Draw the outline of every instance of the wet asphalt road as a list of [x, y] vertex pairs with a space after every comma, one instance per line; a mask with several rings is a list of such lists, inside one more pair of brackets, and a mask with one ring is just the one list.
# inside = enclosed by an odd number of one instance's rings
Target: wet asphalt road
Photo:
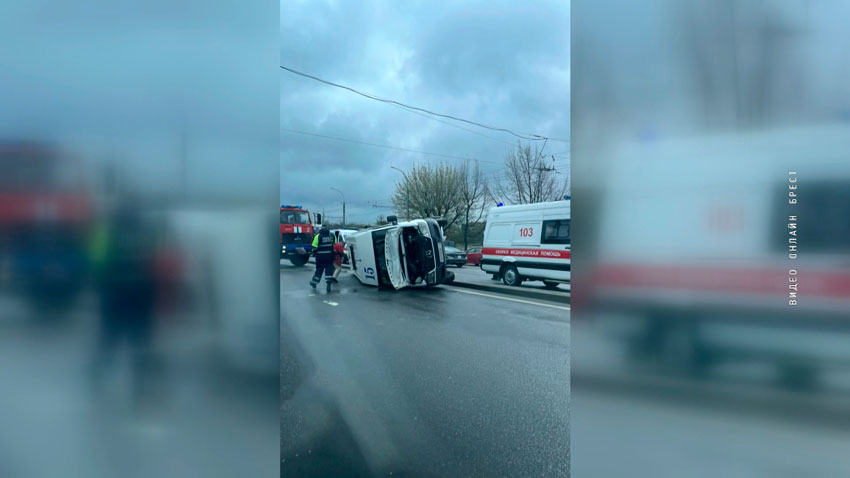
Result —
[[510, 301], [442, 286], [434, 289], [383, 291], [363, 286], [347, 272], [333, 294], [315, 293], [307, 286], [313, 269], [281, 266], [281, 476], [497, 476], [514, 477], [567, 476], [569, 467], [569, 309], [563, 305]]
[[155, 362], [152, 371], [152, 398], [142, 410], [133, 408], [132, 363], [128, 343], [120, 344], [107, 367], [102, 387], [94, 387], [90, 377], [100, 324], [95, 295], [86, 293], [76, 306], [50, 317], [41, 317], [18, 297], [0, 295], [0, 477], [56, 476], [98, 478], [102, 477], [241, 476], [268, 476], [276, 467], [278, 456], [274, 375], [239, 371], [215, 347], [216, 337], [199, 315], [175, 316], [161, 323], [154, 340]]

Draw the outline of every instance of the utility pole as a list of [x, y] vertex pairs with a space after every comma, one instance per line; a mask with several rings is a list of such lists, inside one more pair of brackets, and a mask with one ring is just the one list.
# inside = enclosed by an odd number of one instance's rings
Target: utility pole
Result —
[[410, 215], [409, 186], [409, 182], [405, 172], [397, 167], [391, 166], [391, 168], [396, 170], [402, 173], [404, 177], [405, 181], [406, 202], [407, 216], [407, 221], [410, 221]]
[[342, 196], [343, 214], [343, 218], [342, 225], [343, 229], [345, 227], [346, 219], [346, 205], [344, 195], [339, 189], [333, 188], [332, 187], [328, 189], [331, 189], [337, 191]]

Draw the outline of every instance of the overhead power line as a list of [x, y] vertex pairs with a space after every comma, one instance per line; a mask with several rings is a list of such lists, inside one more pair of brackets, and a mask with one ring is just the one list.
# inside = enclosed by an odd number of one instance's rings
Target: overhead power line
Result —
[[453, 116], [434, 112], [426, 109], [405, 104], [394, 100], [382, 98], [359, 91], [353, 88], [328, 81], [293, 69], [280, 64], [280, 68], [294, 74], [314, 80], [328, 85], [347, 90], [370, 99], [390, 104], [394, 104], [410, 110], [414, 110], [445, 118], [463, 122], [483, 128], [491, 130], [504, 132], [525, 140], [542, 140], [547, 139], [543, 136], [533, 134], [527, 135], [523, 135], [516, 133], [510, 129], [490, 126], [476, 122]]
[[494, 164], [501, 164], [490, 161], [478, 160], [474, 158], [443, 154], [405, 148], [401, 148], [387, 145], [384, 145], [337, 137], [300, 131], [284, 128], [279, 128], [283, 131], [291, 133], [315, 137], [333, 140], [376, 147], [407, 152], [453, 159], [470, 160]]
[[507, 141], [489, 136], [471, 129], [467, 128], [441, 120], [432, 116], [408, 109], [396, 105], [392, 105], [409, 112], [446, 125], [455, 128], [466, 131], [470, 133], [502, 143], [510, 146], [515, 147], [516, 145]]
[[546, 145], [548, 142], [548, 137], [544, 142], [542, 147], [541, 147], [539, 156], [538, 157], [538, 161], [542, 159], [544, 157], [544, 153]]

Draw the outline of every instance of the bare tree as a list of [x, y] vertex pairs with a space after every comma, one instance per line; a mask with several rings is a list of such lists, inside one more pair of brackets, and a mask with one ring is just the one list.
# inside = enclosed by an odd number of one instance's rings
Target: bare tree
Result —
[[556, 169], [544, 159], [540, 150], [529, 145], [519, 144], [515, 150], [507, 153], [505, 159], [505, 170], [504, 181], [499, 183], [492, 197], [496, 199], [502, 199], [514, 204], [527, 204], [561, 199], [568, 192], [569, 178], [561, 180]]
[[811, 37], [807, 2], [768, 2], [758, 7], [753, 3], [734, 0], [715, 0], [710, 2], [675, 2], [676, 14], [685, 20], [680, 23], [685, 71], [692, 74], [693, 96], [694, 103], [702, 108], [702, 119], [706, 126], [722, 129], [730, 127], [741, 128], [762, 127], [780, 118], [790, 117], [801, 118], [814, 112], [809, 108], [817, 102], [806, 101], [811, 92], [810, 74], [801, 65], [806, 63], [802, 47]]
[[468, 241], [470, 224], [480, 221], [484, 213], [486, 202], [488, 195], [488, 187], [483, 174], [477, 162], [472, 165], [466, 161], [459, 170], [460, 175], [459, 186], [459, 216], [463, 233], [464, 250], [468, 249]]
[[397, 184], [395, 193], [393, 197], [393, 206], [396, 211], [404, 211], [408, 209], [414, 217], [442, 217], [448, 222], [446, 228], [450, 227], [459, 219], [460, 207], [460, 190], [461, 174], [459, 169], [445, 164], [435, 165], [425, 165], [415, 166], [409, 171], [404, 174], [404, 180]]

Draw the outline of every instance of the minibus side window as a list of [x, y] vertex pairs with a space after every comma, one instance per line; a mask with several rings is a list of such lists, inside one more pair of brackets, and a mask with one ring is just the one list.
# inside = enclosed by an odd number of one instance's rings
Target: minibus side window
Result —
[[543, 227], [541, 240], [541, 244], [570, 244], [570, 219], [564, 220], [551, 220], [543, 221], [542, 227]]

